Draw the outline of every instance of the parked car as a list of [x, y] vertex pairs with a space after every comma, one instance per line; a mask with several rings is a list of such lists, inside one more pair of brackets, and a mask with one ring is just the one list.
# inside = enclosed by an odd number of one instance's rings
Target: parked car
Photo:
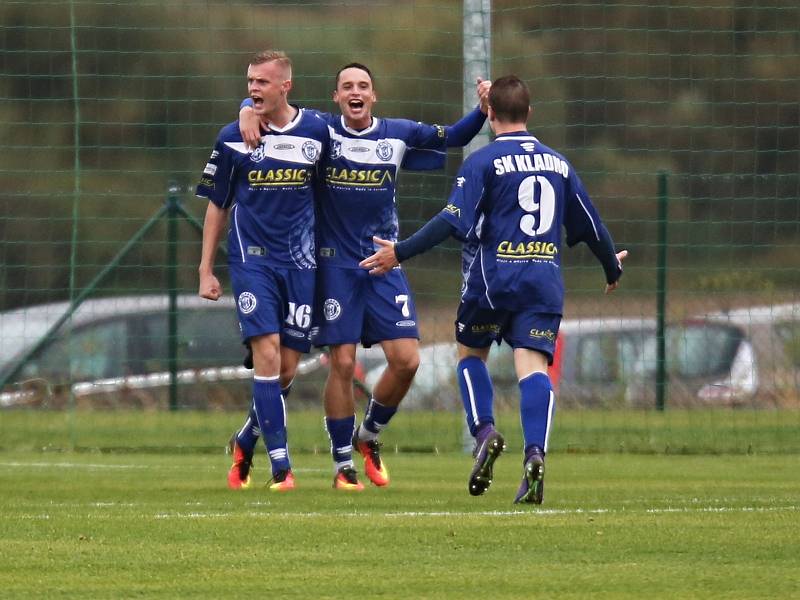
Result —
[[[800, 406], [800, 303], [748, 307], [725, 312], [711, 313], [703, 316], [704, 321], [724, 327], [733, 327], [742, 332], [742, 340], [735, 350], [731, 349], [733, 356], [730, 367], [721, 378], [698, 391], [700, 398], [710, 402], [730, 402], [736, 404], [754, 403], [760, 405]], [[748, 399], [746, 391], [753, 391]]]
[[[668, 324], [666, 334], [667, 406], [742, 406], [798, 405], [800, 397], [800, 304], [787, 304], [705, 314], [682, 322]], [[628, 407], [651, 408], [655, 406], [657, 358], [656, 320], [651, 318], [565, 319], [560, 328], [554, 364], [549, 371], [562, 407]], [[456, 344], [447, 342], [423, 346], [420, 351], [421, 364], [405, 403], [410, 407], [450, 409], [460, 405], [455, 375]], [[505, 344], [491, 348], [489, 366], [499, 399], [516, 398], [517, 384], [511, 349]], [[377, 364], [365, 373], [366, 386], [373, 387], [385, 364]]]
[[[64, 302], [27, 307], [0, 313], [0, 381], [8, 380], [0, 400], [0, 407], [44, 403], [62, 405], [70, 391], [78, 397], [106, 398], [106, 404], [164, 405], [164, 392], [170, 381], [168, 342], [168, 297], [164, 295], [142, 295], [85, 300], [64, 324], [46, 340], [45, 344], [25, 362], [20, 362], [63, 315], [70, 305]], [[233, 298], [224, 297], [215, 303], [193, 295], [183, 294], [178, 297], [177, 356], [178, 381], [182, 384], [210, 384], [198, 387], [184, 402], [196, 406], [206, 405], [209, 393], [216, 398], [215, 405], [229, 402], [246, 405], [252, 372], [241, 366], [244, 350], [240, 338]], [[301, 364], [301, 373], [313, 372], [323, 363], [317, 354]], [[223, 389], [219, 383], [241, 381], [240, 389]]]

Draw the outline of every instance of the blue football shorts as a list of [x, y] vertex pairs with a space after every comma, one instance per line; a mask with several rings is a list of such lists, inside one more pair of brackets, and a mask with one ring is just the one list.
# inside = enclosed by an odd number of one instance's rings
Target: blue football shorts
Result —
[[319, 265], [317, 271], [315, 314], [315, 325], [318, 329], [311, 338], [315, 346], [360, 343], [366, 348], [381, 341], [406, 338], [419, 339], [416, 311], [407, 279], [401, 269], [394, 269], [384, 275], [372, 276], [364, 269], [339, 268]]
[[282, 345], [305, 354], [311, 349], [310, 334], [312, 323], [312, 306], [314, 294], [315, 276], [315, 269], [298, 270], [277, 268], [254, 262], [231, 262], [229, 266], [232, 286], [235, 295], [242, 339], [246, 340], [256, 336], [279, 333]]
[[492, 309], [480, 307], [477, 302], [468, 300], [459, 305], [455, 324], [456, 340], [469, 348], [486, 348], [494, 342], [506, 341], [512, 348], [525, 348], [539, 351], [547, 356], [548, 364], [552, 365], [556, 340], [562, 316], [558, 314], [537, 312], [536, 310], [516, 310]]

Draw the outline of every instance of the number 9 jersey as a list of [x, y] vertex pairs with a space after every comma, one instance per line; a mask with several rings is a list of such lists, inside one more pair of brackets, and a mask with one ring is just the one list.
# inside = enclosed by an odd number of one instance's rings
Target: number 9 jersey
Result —
[[456, 234], [464, 243], [462, 268], [463, 274], [462, 301], [474, 300], [484, 308], [511, 310], [530, 309], [540, 312], [561, 314], [563, 310], [563, 283], [560, 264], [562, 226], [566, 230], [568, 246], [597, 238], [603, 226], [578, 176], [563, 157], [526, 132], [499, 135], [493, 142], [470, 155], [462, 165], [442, 216], [456, 229]]

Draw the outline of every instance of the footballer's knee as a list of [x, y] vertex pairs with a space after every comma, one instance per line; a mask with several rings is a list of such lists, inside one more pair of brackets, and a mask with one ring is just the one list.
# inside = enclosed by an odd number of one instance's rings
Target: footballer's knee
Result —
[[397, 377], [403, 380], [409, 380], [413, 379], [419, 367], [420, 362], [419, 353], [415, 350], [413, 351], [392, 356], [388, 361], [388, 368], [394, 372]]
[[335, 376], [342, 379], [351, 379], [354, 377], [356, 362], [355, 353], [342, 348], [331, 349], [330, 356], [330, 365], [331, 373]]
[[250, 339], [253, 355], [253, 360], [256, 374], [261, 375], [270, 375], [279, 374], [281, 367], [281, 359], [278, 335], [270, 335], [258, 336]]

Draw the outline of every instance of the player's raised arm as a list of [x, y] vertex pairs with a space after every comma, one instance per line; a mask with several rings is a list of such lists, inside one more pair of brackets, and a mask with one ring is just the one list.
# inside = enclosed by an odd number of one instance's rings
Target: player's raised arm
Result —
[[479, 105], [454, 124], [445, 127], [446, 135], [446, 143], [447, 147], [462, 147], [468, 144], [481, 130], [485, 122], [488, 109], [488, 96], [491, 85], [491, 81], [484, 81], [478, 77], [476, 87], [476, 92], [479, 101]]

